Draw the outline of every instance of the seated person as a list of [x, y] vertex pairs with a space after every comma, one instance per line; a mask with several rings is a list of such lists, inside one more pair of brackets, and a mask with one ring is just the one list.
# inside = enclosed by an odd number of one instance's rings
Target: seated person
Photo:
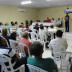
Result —
[[8, 23], [5, 23], [4, 29], [5, 28], [7, 28], [10, 33], [10, 28]]
[[26, 29], [23, 30], [25, 31], [32, 32], [32, 30], [28, 27], [30, 26], [26, 25]]
[[[60, 30], [59, 29], [56, 33], [56, 38], [51, 40], [49, 44], [50, 49], [51, 47], [51, 45], [56, 45], [61, 46], [66, 49], [63, 50], [66, 50], [68, 46], [66, 39], [62, 38], [63, 32]], [[62, 50], [62, 49], [61, 48], [61, 50]]]
[[[29, 34], [27, 32], [23, 32], [22, 35], [23, 38], [20, 39], [20, 42], [28, 46], [30, 50], [31, 42], [27, 39], [29, 38]], [[28, 55], [28, 53], [27, 48], [24, 48], [27, 55]]]
[[59, 17], [57, 23], [59, 28], [60, 27], [62, 26], [60, 18]]
[[44, 29], [44, 27], [42, 23], [40, 26], [39, 33], [43, 33], [47, 36], [45, 37], [48, 38], [48, 29]]
[[36, 29], [38, 32], [39, 30], [38, 24], [37, 22], [33, 29]]
[[17, 28], [13, 22], [11, 27], [10, 25], [10, 32], [13, 33], [11, 32], [16, 32]]
[[18, 22], [16, 20], [15, 25], [17, 28], [18, 26]]
[[[29, 72], [27, 70], [27, 65], [26, 67], [27, 61], [27, 57], [25, 57], [19, 58], [21, 57], [17, 54], [15, 54], [12, 48], [8, 48], [6, 44], [6, 40], [2, 37], [0, 37], [0, 50], [5, 49], [9, 50], [8, 54], [3, 53], [5, 54], [3, 55], [10, 56], [11, 60], [11, 63], [14, 65], [12, 65], [14, 70], [15, 69], [16, 69], [22, 65], [25, 64], [25, 72]], [[7, 63], [6, 65], [8, 65]], [[18, 70], [17, 72], [19, 72]], [[1, 69], [1, 68], [0, 67], [0, 69]]]
[[45, 19], [45, 22], [50, 23], [51, 21], [48, 16], [46, 21]]
[[24, 24], [22, 23], [24, 22], [21, 22], [22, 28], [25, 28]]
[[57, 24], [55, 28], [54, 26], [54, 29], [59, 30], [61, 30], [61, 27], [60, 29], [58, 25]]
[[58, 25], [56, 23], [56, 21], [53, 17], [51, 21], [53, 24], [54, 22], [54, 26]]
[[[58, 72], [58, 70], [57, 70], [57, 66], [52, 58], [42, 58], [42, 55], [44, 51], [43, 51], [43, 45], [40, 42], [37, 41], [32, 43], [32, 45], [31, 45], [31, 50], [30, 51], [31, 52], [31, 56], [30, 57], [28, 57], [28, 59], [27, 59], [27, 64], [30, 64], [36, 66], [49, 72]], [[33, 57], [32, 57], [33, 56]]]
[[4, 27], [2, 31], [2, 36], [7, 40], [9, 47], [10, 45], [10, 41], [9, 43], [10, 36], [8, 34], [8, 30], [5, 28]]
[[18, 36], [16, 32], [12, 32], [10, 35], [10, 39], [15, 40], [17, 40], [17, 36]]

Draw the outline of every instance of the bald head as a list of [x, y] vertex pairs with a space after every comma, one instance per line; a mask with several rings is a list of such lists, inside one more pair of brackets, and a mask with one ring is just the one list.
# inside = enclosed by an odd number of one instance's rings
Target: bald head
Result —
[[27, 38], [27, 40], [29, 36], [28, 32], [23, 32], [22, 35], [23, 38]]

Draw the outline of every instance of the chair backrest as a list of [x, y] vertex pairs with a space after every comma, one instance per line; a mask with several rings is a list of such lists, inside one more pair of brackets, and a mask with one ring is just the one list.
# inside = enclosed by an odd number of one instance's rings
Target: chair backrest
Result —
[[31, 42], [32, 42], [36, 40], [38, 40], [38, 34], [34, 32], [28, 32], [31, 36]]
[[45, 41], [47, 39], [45, 34], [43, 33], [39, 33], [40, 41]]
[[65, 47], [61, 46], [63, 45], [51, 44], [51, 48], [52, 54], [53, 54], [57, 52], [65, 51]]
[[9, 50], [7, 49], [0, 48], [0, 54], [8, 54]]
[[49, 72], [47, 71], [46, 71], [38, 67], [28, 64], [27, 63], [28, 69], [29, 67], [30, 72]]
[[20, 51], [19, 42], [14, 40], [9, 39], [10, 44], [11, 48], [13, 48], [16, 52], [18, 55]]
[[20, 39], [22, 36], [23, 28], [17, 28], [17, 33]]
[[0, 64], [2, 67], [2, 71], [7, 72], [14, 72], [18, 70], [19, 70], [19, 68], [15, 69], [14, 70], [12, 65], [10, 56], [6, 55], [8, 56], [1, 54], [0, 55]]
[[25, 57], [26, 55], [24, 48], [27, 48], [28, 54], [30, 57], [30, 51], [28, 46], [22, 43], [19, 43], [21, 53], [21, 57]]

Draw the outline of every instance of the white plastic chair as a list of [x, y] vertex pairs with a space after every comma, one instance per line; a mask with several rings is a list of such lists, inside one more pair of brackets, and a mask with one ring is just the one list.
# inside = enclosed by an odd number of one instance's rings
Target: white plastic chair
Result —
[[13, 48], [16, 52], [18, 55], [20, 52], [19, 42], [14, 40], [9, 39], [10, 44], [11, 48]]
[[40, 41], [44, 44], [44, 48], [45, 50], [45, 45], [47, 41], [48, 43], [46, 35], [43, 33], [39, 33]]
[[38, 34], [34, 32], [28, 32], [31, 36], [30, 42], [31, 41], [32, 42], [36, 40], [38, 40]]
[[28, 69], [29, 67], [30, 72], [49, 72], [47, 71], [46, 71], [38, 67], [28, 64], [27, 63]]
[[66, 58], [66, 52], [58, 52], [54, 53], [54, 60], [56, 63], [58, 67], [61, 71], [62, 72], [63, 69], [67, 71], [65, 72], [68, 72], [68, 60]]
[[[12, 65], [11, 62], [11, 58], [7, 56], [0, 54], [0, 63], [2, 67], [2, 71], [7, 72], [14, 72], [20, 69], [20, 68], [15, 69], [14, 70]], [[4, 64], [7, 63], [6, 62], [10, 64], [8, 65]]]
[[53, 54], [57, 52], [66, 51], [65, 47], [62, 46], [57, 44], [52, 44], [48, 47], [50, 47], [52, 54]]
[[19, 43], [20, 49], [21, 53], [20, 51], [21, 57], [25, 57], [26, 55], [24, 48], [26, 47], [28, 52], [29, 57], [30, 55], [30, 51], [28, 46], [22, 43]]
[[19, 36], [20, 39], [22, 36], [23, 28], [17, 28], [17, 33]]

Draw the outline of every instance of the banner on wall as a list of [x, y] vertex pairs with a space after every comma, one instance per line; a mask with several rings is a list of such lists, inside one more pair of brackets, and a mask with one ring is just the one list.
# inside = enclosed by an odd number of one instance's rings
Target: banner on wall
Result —
[[63, 13], [72, 13], [72, 9], [67, 9], [63, 11], [65, 12]]

